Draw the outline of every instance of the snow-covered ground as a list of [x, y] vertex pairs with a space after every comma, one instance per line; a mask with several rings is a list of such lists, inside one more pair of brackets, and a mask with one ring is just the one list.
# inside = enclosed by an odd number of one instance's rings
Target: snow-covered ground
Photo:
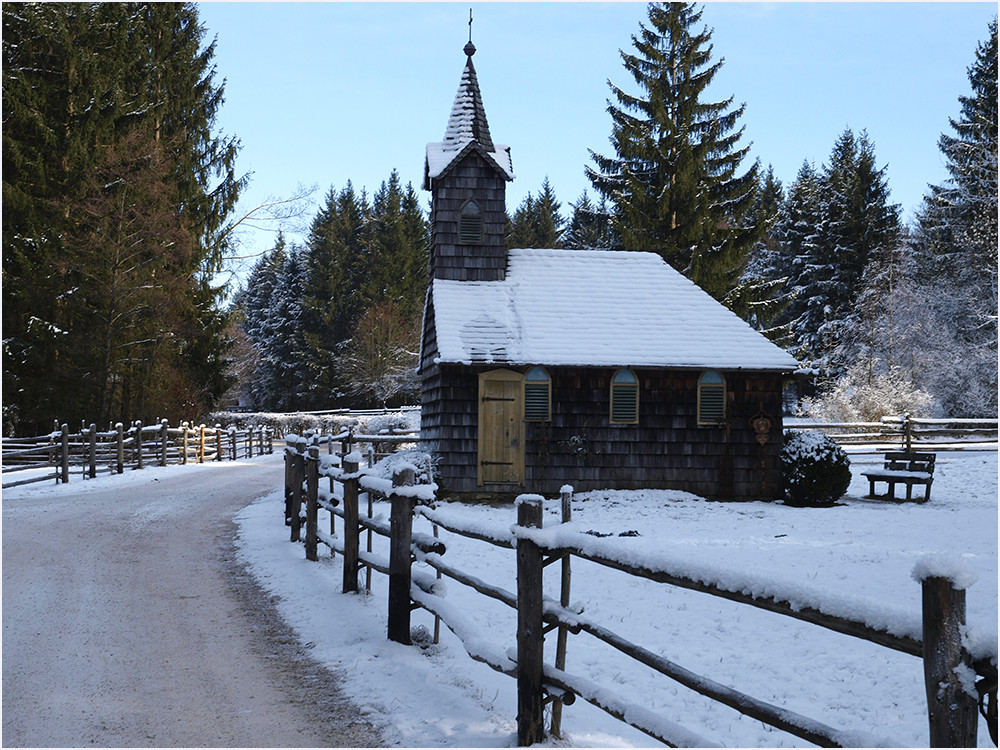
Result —
[[[942, 552], [979, 575], [967, 592], [968, 618], [974, 638], [997, 651], [997, 452], [939, 453], [931, 503], [899, 505], [863, 499], [868, 487], [860, 472], [882, 463], [876, 455], [852, 455], [853, 484], [839, 506], [810, 510], [773, 503], [722, 504], [675, 491], [579, 492], [571, 502], [574, 526], [609, 536], [600, 540], [628, 554], [670, 556], [825, 601], [851, 601], [862, 610], [885, 611], [919, 621], [920, 588], [911, 575], [918, 558]], [[585, 616], [697, 673], [839, 729], [858, 731], [858, 743], [925, 747], [928, 740], [921, 660], [751, 607], [630, 577], [585, 561], [574, 560], [571, 602], [583, 605]], [[413, 613], [416, 646], [407, 647], [385, 640], [387, 580], [375, 572], [371, 595], [341, 595], [340, 557], [307, 563], [300, 545], [288, 543], [279, 487], [273, 494], [248, 507], [238, 516], [240, 555], [265, 587], [280, 598], [280, 610], [318, 660], [346, 673], [346, 688], [392, 745], [431, 747], [508, 746], [515, 745], [515, 681], [468, 657], [459, 641], [442, 625], [439, 645], [429, 644], [434, 619], [422, 609]], [[567, 669], [712, 741], [731, 746], [802, 746], [803, 741], [714, 703], [632, 661], [587, 634], [570, 636]], [[620, 747], [656, 745], [653, 740], [582, 701], [563, 709], [564, 739], [549, 739], [549, 745]], [[491, 583], [515, 590], [514, 552], [442, 532], [446, 562]], [[482, 637], [503, 650], [515, 644], [514, 611], [447, 580], [447, 600], [462, 611]], [[478, 526], [508, 530], [515, 521], [515, 508], [439, 504], [440, 512]], [[558, 599], [558, 564], [546, 569], [546, 595]], [[546, 501], [546, 527], [559, 523], [558, 500]], [[993, 746], [981, 720], [979, 745]], [[375, 551], [387, 556], [385, 540], [375, 537]], [[430, 533], [428, 520], [418, 518], [414, 529]], [[547, 637], [546, 656], [550, 660], [556, 635]]]

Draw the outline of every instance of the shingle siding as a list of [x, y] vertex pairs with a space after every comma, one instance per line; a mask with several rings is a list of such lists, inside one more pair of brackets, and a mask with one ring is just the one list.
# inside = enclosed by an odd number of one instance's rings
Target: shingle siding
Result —
[[[525, 476], [521, 491], [555, 494], [567, 482], [578, 491], [602, 489], [678, 489], [709, 498], [744, 500], [780, 497], [781, 405], [781, 376], [765, 373], [727, 373], [727, 427], [697, 425], [697, 371], [636, 370], [640, 382], [639, 425], [613, 425], [609, 423], [610, 384], [614, 368], [548, 368], [552, 383], [552, 418], [547, 422], [525, 422]], [[478, 375], [492, 366], [431, 365], [425, 369], [423, 430], [438, 459], [439, 482], [446, 493], [478, 493], [485, 489], [477, 486], [478, 436]], [[767, 444], [759, 446], [749, 422], [762, 408], [774, 421]]]
[[[504, 242], [505, 220], [505, 192], [506, 178], [475, 150], [469, 152], [431, 184], [432, 200], [431, 220], [432, 230], [431, 276], [435, 278], [465, 281], [496, 281], [505, 278], [507, 258]], [[462, 207], [469, 199], [476, 202], [484, 216], [483, 244], [478, 245], [464, 245], [459, 243], [459, 215]]]

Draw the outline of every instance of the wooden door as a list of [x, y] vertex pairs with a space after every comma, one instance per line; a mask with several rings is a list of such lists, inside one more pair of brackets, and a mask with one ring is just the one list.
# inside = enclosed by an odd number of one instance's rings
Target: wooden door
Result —
[[479, 380], [478, 479], [480, 485], [497, 484], [518, 485], [522, 483], [524, 470], [523, 419], [523, 379], [522, 374], [506, 370], [496, 370], [480, 374]]

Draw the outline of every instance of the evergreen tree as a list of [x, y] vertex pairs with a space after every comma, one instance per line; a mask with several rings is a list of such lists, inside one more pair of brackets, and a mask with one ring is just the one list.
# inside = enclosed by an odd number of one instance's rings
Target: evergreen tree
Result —
[[561, 204], [557, 199], [549, 181], [546, 176], [537, 199], [529, 192], [520, 204], [513, 217], [508, 220], [505, 240], [507, 248], [563, 248], [562, 236], [565, 220], [560, 213]]
[[[746, 309], [745, 317], [750, 324], [773, 340], [782, 344], [786, 343], [790, 335], [790, 326], [777, 324], [778, 320], [790, 303], [793, 297], [788, 287], [789, 275], [783, 272], [783, 257], [775, 228], [780, 216], [784, 198], [783, 186], [774, 174], [773, 167], [769, 166], [756, 192], [754, 206], [748, 216], [748, 222], [764, 228], [764, 235], [755, 245], [749, 257], [739, 284], [731, 295], [729, 306], [733, 309]], [[743, 299], [732, 299], [738, 295], [746, 295]]]
[[943, 185], [932, 186], [919, 215], [915, 242], [929, 260], [921, 272], [921, 292], [939, 312], [939, 321], [950, 331], [952, 348], [944, 358], [951, 366], [936, 378], [934, 392], [948, 415], [978, 417], [997, 413], [997, 322], [998, 240], [997, 19], [989, 24], [988, 38], [977, 46], [974, 62], [968, 70], [972, 94], [959, 96], [960, 118], [949, 120], [955, 135], [942, 134], [939, 143], [950, 177]]
[[365, 310], [360, 291], [364, 275], [364, 257], [371, 212], [365, 193], [357, 194], [350, 181], [337, 193], [331, 188], [324, 206], [314, 219], [306, 242], [304, 296], [307, 362], [311, 372], [312, 406], [325, 409], [338, 403], [345, 390], [338, 376], [337, 364], [343, 343], [350, 339], [355, 324]]
[[423, 217], [417, 196], [411, 183], [404, 190], [400, 184], [398, 174], [394, 169], [388, 181], [383, 182], [373, 198], [371, 223], [365, 257], [368, 268], [362, 291], [363, 307], [367, 309], [386, 301], [394, 302], [405, 319], [415, 321], [421, 314], [428, 273], [429, 227]]
[[244, 329], [253, 344], [258, 360], [250, 391], [256, 406], [267, 411], [289, 411], [306, 408], [310, 378], [305, 340], [306, 322], [303, 306], [305, 275], [302, 249], [286, 243], [284, 237], [279, 234], [275, 247], [259, 260], [249, 277], [247, 287], [241, 298], [245, 315]]
[[602, 196], [599, 204], [592, 203], [586, 189], [575, 204], [570, 204], [573, 209], [564, 238], [564, 246], [573, 249], [610, 249], [620, 246], [612, 230], [609, 209], [606, 199]]
[[[212, 132], [224, 89], [213, 80], [213, 43], [204, 47], [194, 4], [37, 3], [3, 7], [3, 257], [3, 295], [5, 424], [20, 420], [23, 430], [51, 425], [51, 419], [94, 419], [99, 411], [121, 409], [116, 418], [192, 417], [221, 395], [224, 340], [219, 291], [207, 282], [227, 250], [227, 220], [244, 182], [232, 172], [239, 143]], [[107, 259], [92, 250], [100, 226], [126, 210], [144, 216], [144, 253], [159, 236], [174, 241], [160, 261], [139, 264], [150, 275], [135, 282], [158, 291], [160, 312], [141, 338], [143, 350], [111, 355], [138, 366], [111, 365], [106, 345], [99, 361], [86, 361], [94, 322], [114, 313], [100, 306], [109, 296], [93, 286], [108, 274]], [[156, 179], [140, 175], [135, 168], [144, 163]], [[96, 185], [94, 175], [116, 176]]]
[[870, 262], [879, 257], [887, 257], [897, 246], [900, 231], [898, 206], [888, 202], [889, 194], [884, 168], [877, 169], [873, 146], [865, 133], [858, 138], [848, 129], [839, 137], [832, 150], [829, 163], [819, 173], [808, 163], [804, 164], [790, 189], [776, 221], [773, 233], [779, 247], [770, 255], [768, 275], [773, 279], [787, 277], [792, 300], [778, 320], [791, 326], [792, 350], [801, 361], [819, 369], [825, 377], [837, 377], [847, 365], [847, 350], [839, 348], [845, 327], [864, 285], [863, 275]]
[[614, 157], [590, 152], [597, 169], [586, 168], [595, 189], [613, 203], [612, 224], [625, 249], [656, 252], [716, 298], [722, 300], [735, 288], [748, 254], [763, 232], [744, 221], [753, 206], [758, 166], [753, 165], [741, 175], [738, 170], [750, 147], [739, 147], [742, 129], [734, 130], [746, 106], [733, 107], [733, 97], [717, 102], [704, 101], [704, 92], [720, 69], [723, 61], [712, 63], [711, 31], [697, 29], [703, 12], [690, 3], [653, 3], [648, 6], [649, 27], [640, 23], [640, 35], [632, 37], [635, 53], [621, 53], [625, 67], [642, 93], [633, 95], [611, 83], [616, 104], [609, 102]]

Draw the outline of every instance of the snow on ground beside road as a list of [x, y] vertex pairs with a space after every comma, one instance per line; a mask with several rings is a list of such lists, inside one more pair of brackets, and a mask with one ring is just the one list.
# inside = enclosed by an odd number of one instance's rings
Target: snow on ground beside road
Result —
[[[863, 499], [869, 487], [861, 472], [882, 463], [876, 455], [851, 455], [853, 482], [841, 504], [832, 508], [794, 508], [774, 503], [715, 503], [675, 491], [610, 491], [578, 493], [572, 503], [574, 526], [602, 534], [625, 554], [679, 555], [691, 562], [840, 599], [858, 598], [869, 606], [920, 616], [920, 586], [910, 576], [920, 557], [943, 553], [979, 576], [967, 592], [970, 629], [995, 653], [997, 641], [997, 452], [939, 453], [930, 504], [897, 504]], [[841, 729], [864, 732], [870, 741], [910, 747], [927, 744], [927, 723], [921, 660], [757, 609], [639, 579], [575, 559], [571, 601], [583, 605], [585, 616], [697, 673]], [[416, 646], [408, 647], [386, 641], [386, 577], [374, 572], [371, 595], [341, 595], [340, 557], [307, 563], [301, 545], [288, 543], [280, 488], [238, 514], [240, 555], [267, 589], [280, 598], [279, 609], [319, 660], [345, 673], [345, 688], [394, 745], [463, 747], [516, 745], [515, 681], [469, 658], [458, 640], [442, 625], [440, 645], [429, 644], [434, 619], [422, 609], [413, 613]], [[585, 635], [570, 636], [566, 669], [617, 693], [626, 703], [647, 708], [713, 741], [736, 746], [801, 746], [802, 741], [705, 699]], [[649, 746], [654, 741], [580, 700], [563, 711], [564, 740], [548, 740], [549, 745], [620, 747]], [[446, 562], [487, 581], [515, 591], [514, 552], [442, 532]], [[496, 647], [513, 647], [516, 627], [513, 611], [449, 579], [446, 596]], [[473, 525], [509, 529], [517, 517], [514, 508], [439, 504], [439, 512]], [[546, 595], [558, 599], [558, 564], [547, 568]], [[545, 527], [558, 523], [559, 501], [546, 501]], [[981, 720], [979, 746], [993, 746]], [[430, 533], [429, 521], [418, 517], [414, 530]], [[375, 537], [375, 552], [388, 556], [385, 540]], [[546, 658], [551, 661], [555, 637], [547, 637]], [[388, 506], [377, 503], [376, 512], [388, 517]]]

